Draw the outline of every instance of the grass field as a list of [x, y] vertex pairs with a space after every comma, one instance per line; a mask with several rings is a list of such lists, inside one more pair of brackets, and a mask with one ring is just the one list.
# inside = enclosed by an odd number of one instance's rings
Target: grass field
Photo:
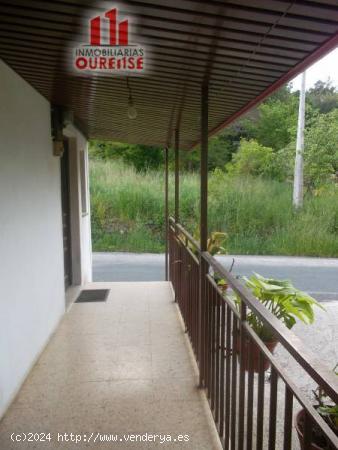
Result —
[[[289, 184], [259, 179], [234, 179], [226, 177], [222, 172], [211, 173], [209, 180], [209, 231], [226, 231], [229, 236], [227, 251], [231, 254], [254, 254], [297, 255], [338, 257], [338, 190], [333, 187], [317, 196], [309, 196], [305, 198], [304, 207], [300, 213], [294, 213], [291, 203], [292, 192]], [[162, 252], [164, 248], [163, 229], [164, 224], [163, 183], [163, 173], [157, 172], [137, 173], [130, 167], [115, 161], [103, 162], [95, 160], [91, 162], [90, 174], [93, 251], [100, 251]], [[180, 176], [180, 208], [181, 222], [193, 234], [198, 223], [199, 201], [199, 180], [197, 174], [185, 173]], [[173, 175], [170, 175], [170, 210], [173, 211]]]

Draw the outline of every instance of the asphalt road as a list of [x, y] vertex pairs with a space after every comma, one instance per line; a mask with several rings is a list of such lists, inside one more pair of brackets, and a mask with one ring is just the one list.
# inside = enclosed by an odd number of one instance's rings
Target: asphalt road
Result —
[[[217, 257], [227, 269], [231, 266], [232, 258], [236, 260], [233, 269], [234, 275], [249, 275], [254, 271], [264, 276], [274, 277], [282, 279], [290, 279], [296, 287], [305, 291], [320, 301], [338, 300], [338, 259], [298, 257], [258, 256], [227, 256]], [[164, 280], [164, 254], [107, 253], [93, 253], [93, 281], [157, 281]]]

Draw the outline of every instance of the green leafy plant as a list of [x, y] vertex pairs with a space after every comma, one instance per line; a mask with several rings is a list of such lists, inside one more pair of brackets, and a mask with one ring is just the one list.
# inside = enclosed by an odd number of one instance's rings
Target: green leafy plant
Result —
[[[228, 239], [228, 234], [224, 232], [214, 231], [210, 235], [207, 241], [207, 251], [213, 256], [223, 254], [227, 253], [226, 252], [225, 244]], [[219, 277], [217, 273], [213, 273], [213, 277], [215, 281], [222, 291], [225, 292], [229, 284], [223, 278]], [[189, 240], [188, 245], [189, 249], [197, 256], [198, 254], [197, 250], [193, 244]], [[195, 241], [199, 242], [200, 237], [198, 229], [194, 234]], [[182, 236], [182, 240], [184, 240], [184, 236]]]
[[[338, 435], [338, 404], [334, 404], [331, 399], [330, 399], [322, 388], [318, 387], [315, 391], [313, 391], [315, 398], [317, 402], [317, 405], [314, 405], [319, 413], [334, 432]], [[334, 374], [338, 376], [338, 365], [337, 363], [333, 370]]]
[[[316, 402], [313, 406], [336, 436], [338, 436], [338, 405], [332, 401], [332, 400], [326, 393], [324, 389], [319, 386], [313, 391]], [[316, 448], [326, 450], [334, 450], [337, 448], [328, 439], [326, 433], [324, 433], [321, 427], [315, 423], [314, 424], [312, 429], [311, 442], [311, 449]], [[301, 448], [304, 448], [304, 430], [305, 410], [303, 409], [299, 411], [296, 417], [296, 427], [299, 439], [301, 444]], [[334, 373], [338, 376], [338, 364], [333, 369]]]
[[217, 285], [224, 294], [228, 288], [228, 284], [224, 278], [218, 278], [217, 274], [214, 274], [214, 278], [217, 284]]
[[[317, 411], [336, 436], [338, 436], [338, 405], [332, 401], [332, 400], [327, 394], [324, 389], [319, 386], [313, 391], [316, 402], [313, 406]], [[328, 439], [321, 427], [316, 424], [314, 424], [312, 431], [311, 442], [315, 445], [310, 448], [319, 448], [325, 450], [335, 450], [336, 448]], [[305, 410], [303, 409], [296, 415], [296, 428], [302, 449], [304, 446], [304, 428]], [[337, 363], [333, 370], [338, 377], [338, 365]]]
[[276, 155], [272, 148], [263, 146], [258, 142], [252, 139], [249, 140], [241, 139], [238, 151], [233, 154], [231, 162], [226, 164], [226, 169], [228, 174], [233, 175], [251, 176], [273, 178], [278, 178], [276, 173]]
[[[223, 232], [215, 231], [210, 233], [207, 242], [207, 250], [212, 256], [226, 253], [226, 249], [224, 246], [228, 238], [227, 233]], [[188, 246], [191, 251], [196, 255], [198, 254], [197, 250], [192, 243], [188, 242]], [[193, 236], [195, 241], [199, 242], [200, 238], [199, 231], [196, 231]], [[183, 241], [185, 239], [183, 235], [181, 235]]]
[[335, 405], [328, 406], [330, 405], [321, 406], [318, 410], [320, 412], [321, 416], [328, 418], [328, 422], [330, 422], [332, 426], [336, 429], [336, 433], [338, 436], [338, 406], [336, 403]]
[[227, 233], [215, 231], [211, 233], [208, 239], [207, 244], [207, 250], [212, 256], [226, 253], [226, 250], [224, 246], [226, 241], [227, 241], [228, 237]]
[[[311, 324], [314, 320], [314, 312], [313, 307], [317, 306], [324, 309], [317, 301], [306, 293], [295, 288], [289, 280], [279, 280], [270, 278], [266, 278], [256, 273], [249, 278], [243, 277], [246, 285], [257, 299], [284, 324], [290, 329], [295, 325], [297, 319], [306, 324]], [[270, 342], [274, 340], [274, 336], [270, 328], [265, 325], [253, 312], [249, 312], [247, 316], [247, 320], [249, 324], [261, 339], [266, 342]], [[239, 307], [241, 299], [237, 295], [235, 301]]]

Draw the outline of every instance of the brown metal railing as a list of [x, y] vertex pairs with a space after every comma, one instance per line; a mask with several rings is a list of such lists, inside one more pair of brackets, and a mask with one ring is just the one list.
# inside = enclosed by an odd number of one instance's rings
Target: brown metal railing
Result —
[[[264, 450], [294, 450], [299, 448], [294, 429], [295, 414], [303, 408], [301, 431], [303, 438], [302, 450], [310, 450], [318, 448], [311, 446], [313, 431], [320, 429], [326, 437], [330, 450], [338, 448], [338, 439], [313, 406], [306, 392], [298, 386], [278, 360], [248, 324], [246, 320], [248, 311], [253, 313], [270, 328], [274, 336], [313, 384], [319, 385], [331, 398], [333, 402], [338, 403], [337, 383], [335, 375], [318, 359], [310, 352], [304, 344], [273, 315], [230, 273], [214, 258], [208, 252], [200, 252], [198, 244], [184, 228], [170, 219], [169, 236], [169, 258], [170, 272], [169, 277], [175, 292], [175, 298], [179, 307], [198, 363], [202, 385], [205, 389], [223, 447], [228, 450]], [[228, 282], [230, 288], [241, 298], [240, 310], [217, 284], [209, 269], [202, 280], [204, 299], [199, 296], [200, 261]], [[265, 370], [271, 365], [270, 382], [266, 383]]]
[[189, 247], [189, 243], [196, 246], [196, 243], [190, 235], [189, 239], [179, 231], [181, 227], [179, 225], [176, 233], [174, 228], [170, 225], [169, 232], [169, 278], [174, 288], [175, 294], [175, 300], [179, 303], [180, 310], [196, 357], [198, 360], [198, 309], [199, 291], [198, 287], [199, 279], [199, 262], [197, 257]]

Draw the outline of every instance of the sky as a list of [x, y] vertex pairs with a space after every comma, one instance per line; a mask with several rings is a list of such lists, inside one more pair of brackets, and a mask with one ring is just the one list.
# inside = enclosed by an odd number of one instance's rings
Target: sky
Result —
[[[316, 81], [320, 80], [325, 81], [330, 78], [333, 84], [338, 88], [338, 47], [311, 66], [306, 70], [306, 89], [310, 88], [314, 85]], [[292, 90], [299, 90], [301, 82], [301, 75], [292, 80], [293, 88]]]

